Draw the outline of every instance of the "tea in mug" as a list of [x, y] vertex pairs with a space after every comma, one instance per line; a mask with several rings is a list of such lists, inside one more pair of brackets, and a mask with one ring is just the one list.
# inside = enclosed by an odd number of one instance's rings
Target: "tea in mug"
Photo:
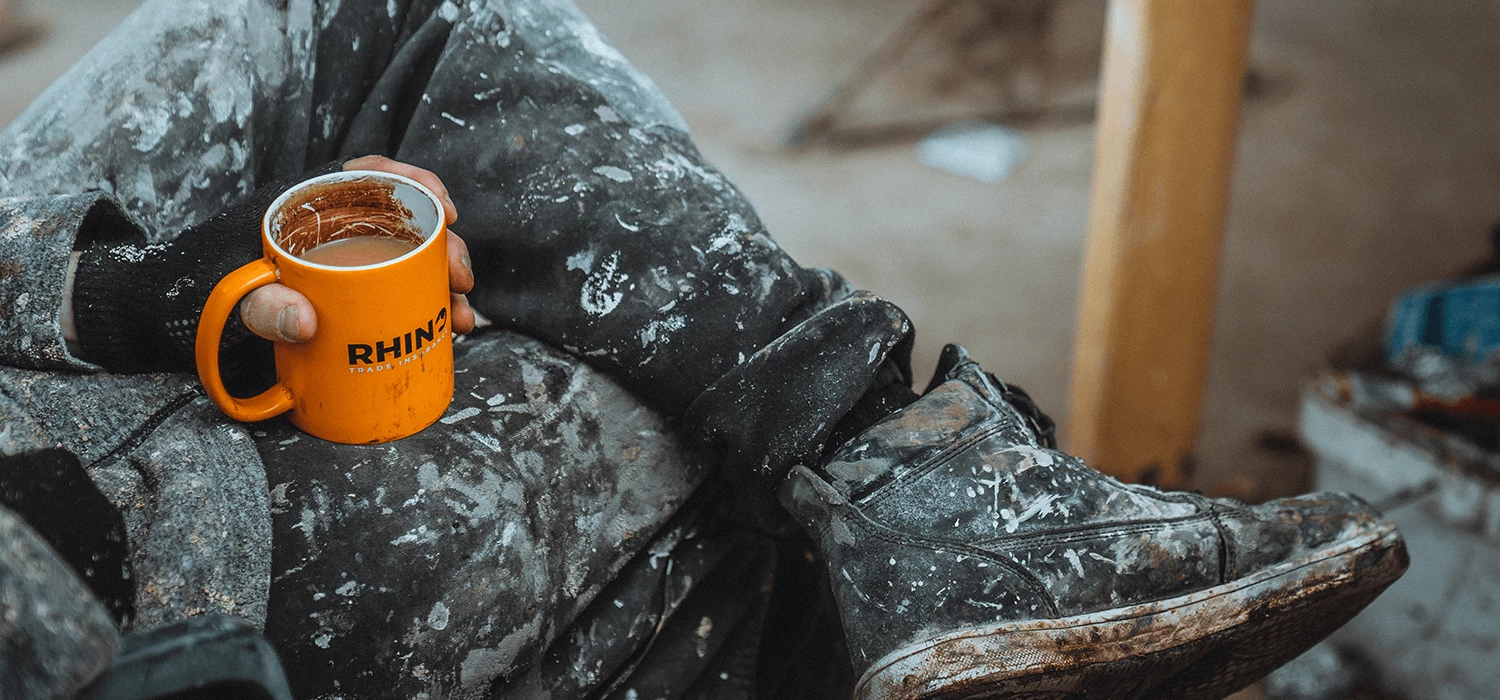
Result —
[[397, 258], [410, 252], [416, 248], [417, 244], [404, 240], [382, 236], [359, 236], [326, 242], [302, 253], [299, 257], [308, 262], [322, 265], [344, 267], [354, 267], [377, 264]]

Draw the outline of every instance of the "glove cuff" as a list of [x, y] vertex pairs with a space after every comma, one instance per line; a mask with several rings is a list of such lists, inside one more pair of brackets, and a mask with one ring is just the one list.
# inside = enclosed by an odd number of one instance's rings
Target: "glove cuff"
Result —
[[192, 351], [196, 328], [196, 317], [171, 318], [188, 314], [171, 313], [178, 305], [161, 298], [160, 266], [158, 258], [164, 249], [163, 245], [96, 244], [81, 251], [74, 280], [73, 311], [82, 359], [117, 373], [190, 370], [192, 366]]

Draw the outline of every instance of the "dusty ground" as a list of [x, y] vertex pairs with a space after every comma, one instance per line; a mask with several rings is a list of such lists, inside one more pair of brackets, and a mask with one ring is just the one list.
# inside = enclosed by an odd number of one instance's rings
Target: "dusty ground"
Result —
[[[1201, 485], [1212, 491], [1237, 480], [1263, 483], [1271, 494], [1297, 488], [1296, 459], [1262, 436], [1291, 433], [1299, 383], [1332, 346], [1383, 312], [1391, 294], [1403, 286], [1445, 274], [1486, 254], [1485, 230], [1500, 214], [1500, 42], [1494, 32], [1500, 6], [1489, 0], [1411, 3], [1394, 0], [1261, 0], [1250, 59], [1271, 87], [1246, 110], [1224, 259], [1215, 347], [1200, 445]], [[658, 81], [684, 112], [703, 151], [747, 191], [775, 236], [804, 264], [831, 266], [902, 305], [917, 324], [919, 374], [926, 375], [943, 341], [961, 341], [991, 369], [1024, 386], [1064, 422], [1092, 147], [1092, 124], [1082, 121], [1027, 126], [1031, 155], [1007, 180], [991, 186], [926, 169], [907, 142], [851, 151], [788, 152], [776, 140], [799, 108], [831, 85], [916, 5], [914, 0], [581, 0], [619, 47]], [[29, 0], [21, 13], [42, 22], [48, 33], [27, 49], [0, 57], [0, 124], [8, 123], [35, 94], [135, 5], [136, 0]], [[1091, 60], [1100, 14], [1098, 0], [1063, 0], [1052, 47], [1074, 68]], [[922, 70], [909, 70], [880, 84], [874, 106], [900, 105]]]

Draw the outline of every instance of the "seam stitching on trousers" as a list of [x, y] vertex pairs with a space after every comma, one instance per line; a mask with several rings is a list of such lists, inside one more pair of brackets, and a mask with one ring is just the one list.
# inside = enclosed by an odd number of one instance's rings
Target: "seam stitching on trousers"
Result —
[[90, 469], [117, 458], [124, 453], [134, 449], [146, 440], [168, 418], [179, 409], [204, 395], [202, 387], [196, 387], [187, 393], [176, 398], [150, 416], [119, 445], [89, 464], [85, 469]]

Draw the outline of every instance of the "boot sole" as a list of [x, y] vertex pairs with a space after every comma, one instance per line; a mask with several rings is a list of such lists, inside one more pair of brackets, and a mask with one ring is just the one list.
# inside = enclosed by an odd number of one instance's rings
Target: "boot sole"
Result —
[[864, 700], [960, 700], [982, 698], [1017, 700], [1107, 700], [1142, 697], [1181, 700], [1217, 700], [1246, 686], [1306, 650], [1349, 620], [1403, 573], [1409, 561], [1402, 537], [1388, 522], [1381, 529], [1219, 586], [1165, 600], [1065, 618], [974, 626], [905, 646], [878, 660], [856, 685], [855, 697]]

